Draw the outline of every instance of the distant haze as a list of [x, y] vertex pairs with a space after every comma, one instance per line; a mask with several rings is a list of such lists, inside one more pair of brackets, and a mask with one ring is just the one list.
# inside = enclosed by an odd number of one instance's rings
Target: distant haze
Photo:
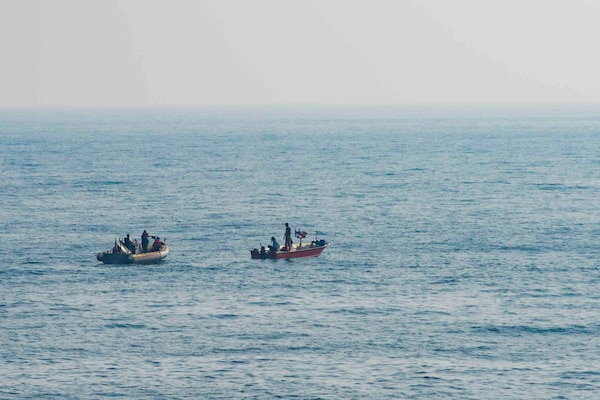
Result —
[[204, 1], [182, 0], [167, 1], [141, 0], [4, 0], [0, 2], [0, 107], [167, 107], [233, 104], [412, 104], [443, 103], [600, 103], [600, 0], [514, 0], [492, 1], [460, 0], [374, 0], [370, 1], [318, 0], [226, 0]]

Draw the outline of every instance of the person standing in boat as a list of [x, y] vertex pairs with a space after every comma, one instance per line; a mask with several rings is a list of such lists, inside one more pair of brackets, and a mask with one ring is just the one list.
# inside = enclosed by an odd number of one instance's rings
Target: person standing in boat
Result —
[[135, 247], [133, 243], [130, 238], [130, 234], [127, 234], [124, 240], [124, 243], [128, 250], [129, 249], [134, 255], [135, 253]]
[[291, 228], [290, 228], [288, 223], [286, 222], [285, 224], [286, 228], [284, 236], [285, 247], [287, 251], [291, 250], [292, 241], [291, 234]]
[[144, 230], [141, 237], [142, 239], [142, 251], [143, 253], [147, 252], [149, 243], [149, 239], [148, 238], [149, 236], [146, 230]]

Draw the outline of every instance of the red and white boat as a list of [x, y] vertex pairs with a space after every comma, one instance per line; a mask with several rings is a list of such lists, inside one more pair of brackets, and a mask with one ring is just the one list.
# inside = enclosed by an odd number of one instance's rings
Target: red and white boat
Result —
[[288, 250], [285, 246], [278, 246], [278, 249], [275, 249], [271, 246], [263, 246], [250, 250], [252, 260], [253, 259], [286, 259], [310, 257], [318, 257], [331, 243], [317, 237], [309, 243], [302, 243], [302, 239], [306, 237], [306, 232], [295, 230], [296, 237], [300, 239], [299, 244], [292, 244]]

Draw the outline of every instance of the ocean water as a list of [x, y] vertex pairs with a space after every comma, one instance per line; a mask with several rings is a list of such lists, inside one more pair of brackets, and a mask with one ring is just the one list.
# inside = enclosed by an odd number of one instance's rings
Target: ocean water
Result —
[[[87, 399], [110, 398], [179, 399], [597, 399], [600, 391], [600, 106], [361, 107], [257, 107], [145, 110], [0, 110], [0, 227], [0, 399]], [[128, 233], [138, 239], [143, 229], [166, 238], [172, 252], [165, 261], [150, 265], [104, 266], [94, 256]], [[284, 222], [333, 242], [318, 259], [251, 260], [249, 250], [284, 234]]]

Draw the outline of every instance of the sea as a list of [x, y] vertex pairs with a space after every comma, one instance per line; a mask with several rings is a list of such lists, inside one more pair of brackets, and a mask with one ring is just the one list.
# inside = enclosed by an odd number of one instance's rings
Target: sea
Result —
[[[600, 387], [600, 105], [226, 106], [152, 109], [0, 109], [0, 399], [599, 399]], [[128, 234], [139, 241], [143, 229], [166, 240], [171, 252], [161, 263], [134, 265], [103, 265], [95, 257]], [[268, 244], [272, 235], [281, 242], [286, 224], [332, 243], [319, 257], [289, 260], [250, 260], [250, 249]]]

